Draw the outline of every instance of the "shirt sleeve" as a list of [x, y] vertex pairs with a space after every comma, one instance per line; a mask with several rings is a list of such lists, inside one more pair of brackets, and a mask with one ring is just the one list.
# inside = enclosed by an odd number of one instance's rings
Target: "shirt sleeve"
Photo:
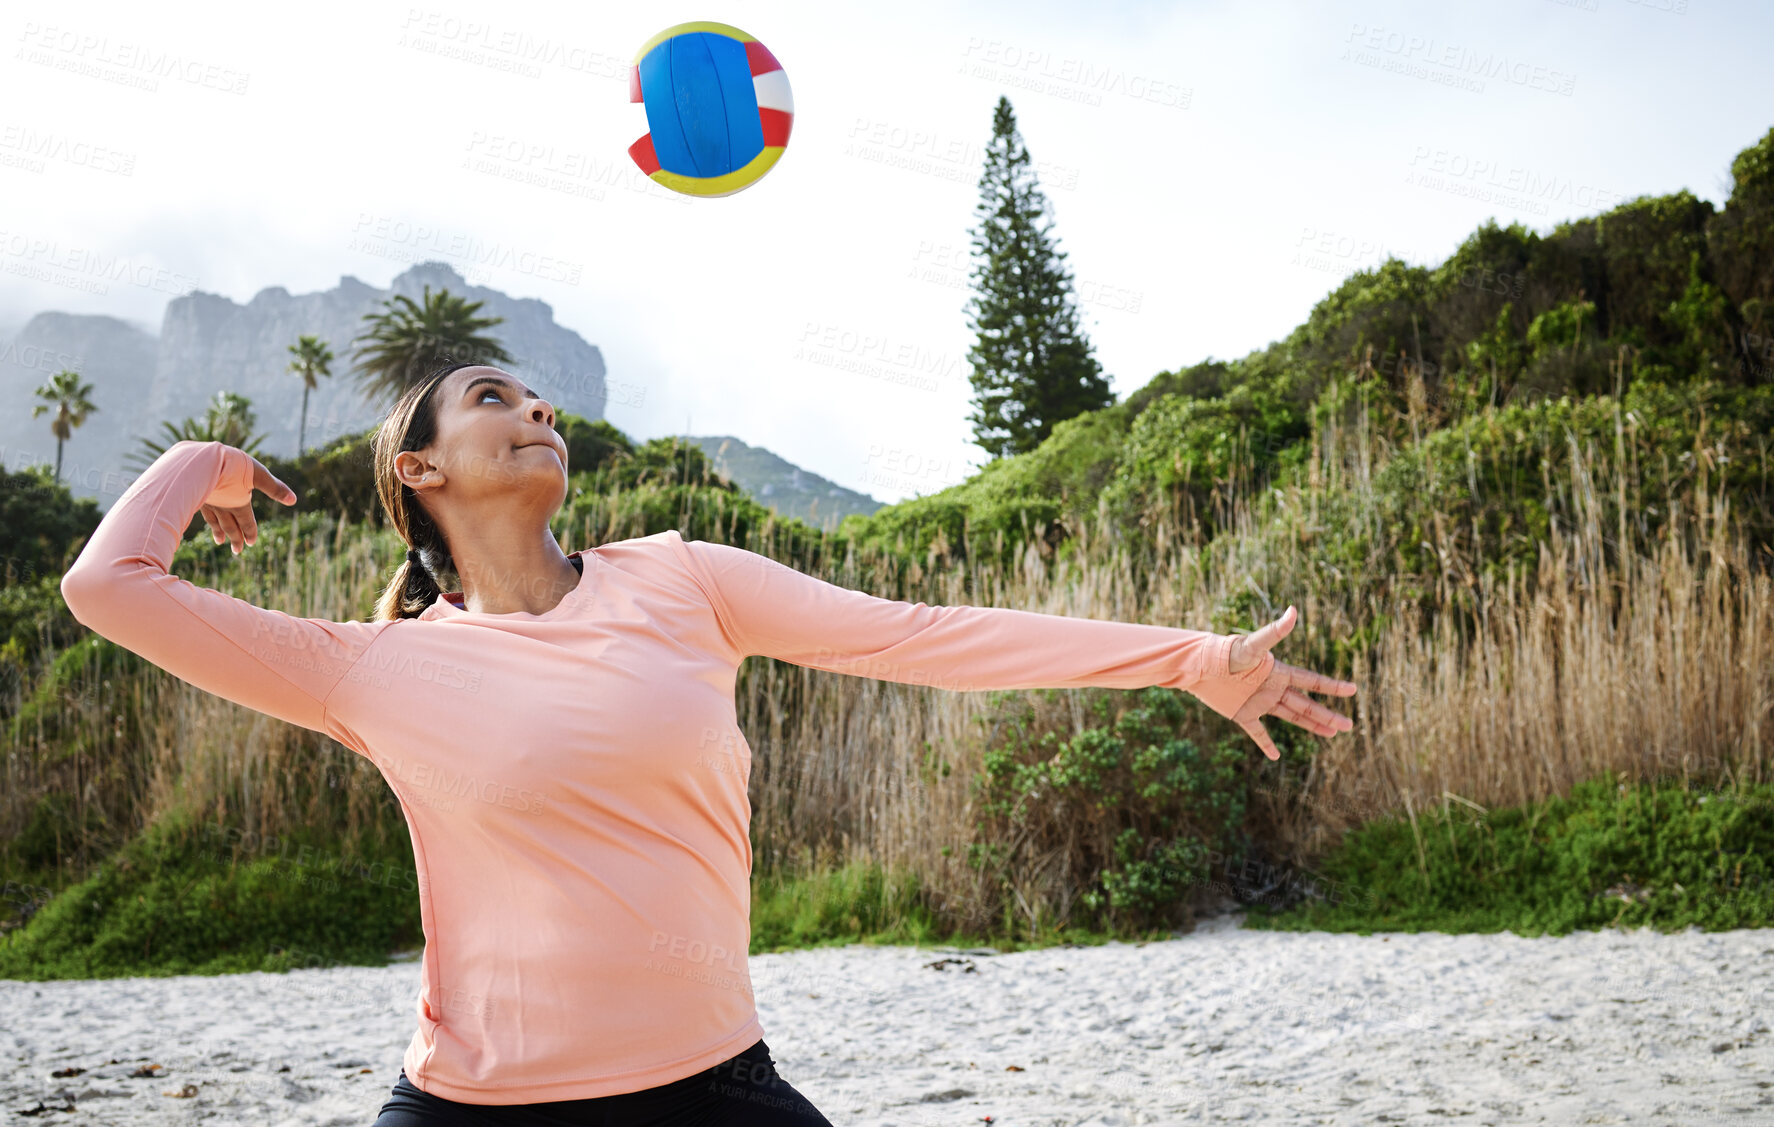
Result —
[[960, 691], [1095, 687], [1129, 689], [1157, 686], [1190, 691], [1221, 716], [1232, 717], [1269, 675], [1275, 660], [1272, 654], [1240, 675], [1228, 672], [1230, 647], [1236, 636], [1161, 626], [966, 605], [943, 606], [887, 600], [825, 582], [759, 554], [728, 545], [683, 539], [674, 531], [667, 534], [708, 597], [737, 656], [761, 655], [822, 670]]
[[388, 622], [333, 621], [290, 616], [168, 574], [168, 566], [186, 528], [203, 503], [235, 508], [253, 496], [253, 459], [242, 450], [216, 441], [181, 440], [168, 447], [125, 491], [100, 521], [59, 587], [76, 621], [194, 686], [254, 710], [312, 730], [325, 731], [324, 706], [327, 697]]

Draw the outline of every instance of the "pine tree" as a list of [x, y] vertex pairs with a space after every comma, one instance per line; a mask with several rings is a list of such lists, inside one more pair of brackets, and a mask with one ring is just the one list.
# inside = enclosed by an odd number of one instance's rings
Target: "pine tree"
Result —
[[1065, 254], [1054, 247], [1052, 213], [1032, 168], [1008, 99], [1001, 96], [995, 111], [992, 140], [986, 151], [972, 244], [976, 263], [972, 276], [975, 292], [968, 306], [969, 324], [979, 336], [970, 353], [975, 412], [970, 416], [976, 443], [996, 457], [1026, 452], [1041, 444], [1059, 421], [1113, 404], [1114, 398], [1080, 326]]

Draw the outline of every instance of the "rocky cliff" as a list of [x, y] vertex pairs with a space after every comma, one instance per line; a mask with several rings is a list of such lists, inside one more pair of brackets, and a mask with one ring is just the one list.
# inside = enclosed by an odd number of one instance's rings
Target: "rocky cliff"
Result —
[[310, 395], [306, 442], [309, 449], [374, 425], [388, 405], [366, 401], [350, 371], [351, 340], [365, 329], [364, 314], [380, 311], [388, 297], [398, 293], [420, 303], [426, 285], [483, 303], [478, 315], [505, 319], [489, 331], [514, 358], [509, 367], [563, 410], [589, 418], [603, 418], [605, 368], [598, 348], [554, 321], [551, 307], [538, 299], [515, 299], [495, 290], [469, 284], [448, 264], [419, 263], [393, 279], [390, 290], [381, 290], [346, 275], [332, 291], [294, 296], [280, 286], [262, 290], [244, 306], [214, 295], [194, 293], [168, 303], [147, 409], [154, 420], [200, 416], [217, 390], [233, 390], [252, 399], [267, 451], [285, 457], [295, 454], [303, 382], [288, 370], [288, 347], [304, 334], [321, 337], [335, 353], [332, 379], [323, 379]]
[[46, 417], [30, 418], [33, 391], [62, 367], [80, 372], [98, 409], [63, 447], [63, 479], [75, 495], [95, 497], [104, 509], [136, 474], [128, 459], [148, 436], [165, 443], [162, 422], [202, 416], [217, 391], [231, 391], [251, 399], [265, 452], [288, 458], [296, 452], [304, 385], [288, 368], [288, 347], [302, 335], [318, 335], [334, 351], [333, 377], [321, 379], [309, 396], [305, 442], [309, 449], [376, 424], [387, 405], [366, 400], [351, 372], [352, 339], [364, 330], [363, 315], [378, 311], [393, 293], [421, 301], [426, 284], [483, 303], [478, 315], [503, 318], [490, 332], [515, 359], [509, 366], [562, 410], [593, 419], [604, 417], [605, 367], [598, 348], [555, 322], [549, 304], [469, 284], [448, 265], [428, 261], [407, 269], [384, 291], [347, 275], [331, 290], [294, 296], [281, 286], [262, 290], [244, 305], [214, 294], [197, 292], [169, 301], [158, 336], [114, 318], [43, 312], [0, 345], [0, 461], [10, 468], [55, 462], [56, 444]]

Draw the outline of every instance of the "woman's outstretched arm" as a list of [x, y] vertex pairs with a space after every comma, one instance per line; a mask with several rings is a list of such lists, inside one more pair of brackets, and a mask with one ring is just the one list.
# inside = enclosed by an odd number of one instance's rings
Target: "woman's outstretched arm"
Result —
[[699, 581], [709, 593], [723, 627], [740, 655], [761, 655], [824, 670], [963, 691], [1003, 689], [1099, 687], [1129, 689], [1157, 686], [1190, 691], [1222, 716], [1233, 719], [1277, 670], [1274, 654], [1240, 648], [1239, 673], [1231, 672], [1233, 648], [1243, 637], [1169, 627], [965, 605], [941, 606], [887, 600], [825, 582], [750, 551], [705, 541], [683, 541], [674, 534]]
[[187, 526], [200, 507], [229, 511], [249, 504], [261, 466], [247, 453], [221, 442], [181, 440], [168, 448], [136, 479], [107, 512], [60, 583], [61, 592], [75, 619], [100, 635], [203, 690], [302, 727], [325, 732], [323, 703], [362, 653], [389, 622], [341, 622], [297, 617], [256, 605], [168, 574], [169, 563]]

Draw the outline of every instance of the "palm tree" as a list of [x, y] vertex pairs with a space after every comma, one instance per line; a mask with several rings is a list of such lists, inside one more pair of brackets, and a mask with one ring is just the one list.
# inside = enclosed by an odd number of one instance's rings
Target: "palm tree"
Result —
[[89, 415], [99, 409], [87, 398], [93, 389], [92, 384], [81, 384], [78, 372], [64, 369], [54, 374], [47, 382], [35, 391], [35, 396], [49, 401], [33, 406], [32, 417], [34, 418], [54, 408], [55, 412], [51, 425], [52, 432], [57, 439], [57, 452], [55, 479], [59, 483], [64, 443], [71, 435], [73, 429], [83, 424]]
[[231, 392], [218, 391], [202, 422], [188, 418], [176, 427], [170, 422], [162, 422], [169, 441], [161, 445], [148, 438], [141, 439], [144, 449], [132, 456], [140, 468], [146, 468], [171, 445], [181, 440], [202, 441], [218, 441], [256, 456], [264, 436], [253, 434], [256, 418], [247, 398]]
[[331, 377], [329, 365], [335, 358], [328, 346], [317, 337], [303, 334], [288, 350], [294, 358], [287, 370], [300, 376], [304, 383], [304, 394], [298, 443], [297, 458], [305, 451], [305, 424], [309, 394], [317, 385], [317, 377]]
[[481, 318], [474, 316], [484, 302], [472, 302], [441, 289], [434, 295], [427, 284], [422, 307], [403, 294], [390, 298], [381, 312], [363, 316], [373, 327], [354, 339], [352, 343], [368, 342], [356, 349], [354, 371], [360, 374], [365, 394], [372, 399], [381, 398], [391, 402], [442, 362], [480, 363], [508, 362], [512, 360], [495, 338], [478, 335], [480, 330], [502, 323], [503, 317]]

